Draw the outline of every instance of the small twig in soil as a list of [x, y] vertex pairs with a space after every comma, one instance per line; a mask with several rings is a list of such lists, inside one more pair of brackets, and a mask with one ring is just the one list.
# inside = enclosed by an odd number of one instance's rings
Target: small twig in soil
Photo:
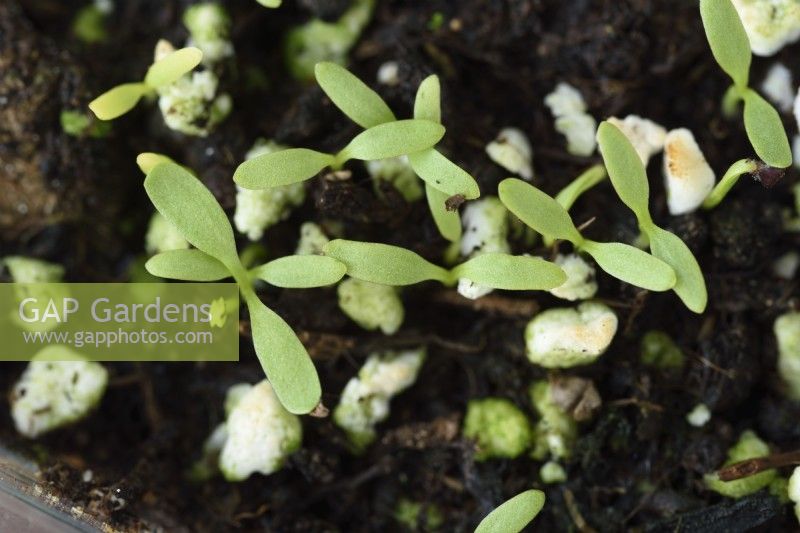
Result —
[[584, 533], [596, 533], [596, 530], [591, 527], [585, 520], [578, 509], [573, 493], [568, 488], [563, 488], [562, 492], [567, 509], [568, 512], [578, 530]]
[[644, 400], [637, 398], [628, 398], [624, 399], [610, 401], [608, 405], [613, 406], [623, 406], [634, 405], [644, 410], [651, 410], [659, 412], [663, 412], [664, 410], [663, 406]]
[[536, 301], [527, 299], [523, 300], [504, 296], [496, 294], [490, 294], [479, 299], [475, 300], [466, 298], [455, 292], [451, 291], [438, 291], [432, 295], [431, 302], [440, 304], [467, 308], [476, 311], [513, 318], [529, 318], [536, 314], [539, 309], [539, 305]]
[[774, 454], [769, 456], [749, 459], [736, 463], [721, 469], [717, 472], [718, 476], [721, 481], [731, 481], [754, 475], [765, 470], [800, 464], [800, 450], [778, 454]]

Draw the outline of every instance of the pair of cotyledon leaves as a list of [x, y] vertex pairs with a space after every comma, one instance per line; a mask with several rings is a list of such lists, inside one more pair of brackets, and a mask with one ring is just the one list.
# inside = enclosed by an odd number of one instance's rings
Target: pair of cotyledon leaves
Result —
[[451, 286], [461, 277], [478, 284], [500, 289], [517, 290], [551, 289], [564, 283], [566, 276], [558, 266], [538, 258], [512, 256], [504, 254], [484, 254], [448, 270], [428, 262], [416, 253], [398, 247], [375, 243], [334, 240], [327, 244], [324, 255], [291, 256], [280, 258], [249, 270], [245, 269], [238, 256], [232, 228], [225, 213], [207, 188], [186, 169], [157, 154], [143, 154], [137, 161], [147, 174], [144, 184], [147, 193], [156, 208], [196, 248], [163, 252], [152, 257], [145, 266], [149, 272], [160, 277], [190, 281], [213, 281], [233, 277], [237, 283], [250, 313], [254, 347], [264, 370], [282, 404], [292, 413], [308, 413], [318, 404], [321, 393], [319, 378], [307, 352], [290, 327], [258, 298], [252, 286], [253, 279], [260, 279], [276, 286], [287, 288], [307, 288], [329, 285], [338, 281], [347, 273], [354, 278], [395, 286], [409, 285], [427, 280], [436, 280]]
[[406, 155], [412, 168], [425, 183], [429, 206], [439, 231], [450, 241], [457, 242], [461, 235], [461, 223], [457, 212], [446, 210], [445, 203], [449, 197], [460, 195], [467, 200], [477, 198], [480, 193], [475, 179], [432, 147], [443, 138], [446, 129], [441, 125], [440, 86], [437, 75], [430, 76], [421, 83], [416, 96], [413, 120], [398, 120], [387, 104], [379, 95], [346, 69], [334, 63], [325, 62], [316, 65], [315, 74], [318, 83], [330, 99], [342, 112], [365, 130], [337, 154], [329, 154], [303, 148], [295, 148], [256, 157], [241, 164], [234, 173], [234, 182], [248, 189], [263, 189], [308, 180], [326, 167], [339, 168], [349, 159], [376, 160]]
[[187, 47], [172, 52], [150, 66], [143, 81], [119, 85], [104, 93], [89, 103], [90, 110], [101, 120], [111, 120], [125, 114], [134, 107], [143, 96], [154, 92], [159, 88], [172, 84], [201, 63], [203, 54], [200, 49], [193, 47]]
[[649, 185], [643, 164], [627, 137], [617, 128], [608, 122], [603, 122], [598, 129], [598, 143], [612, 184], [621, 200], [635, 213], [641, 230], [649, 238], [652, 255], [625, 243], [602, 243], [583, 238], [566, 210], [580, 191], [602, 179], [605, 173], [598, 168], [590, 169], [576, 187], [565, 190], [560, 202], [522, 180], [511, 178], [504, 180], [499, 187], [499, 197], [506, 207], [526, 224], [549, 239], [569, 241], [578, 249], [592, 256], [602, 270], [621, 280], [649, 290], [662, 291], [673, 289], [689, 309], [698, 313], [703, 311], [707, 303], [707, 291], [700, 267], [690, 250], [679, 237], [655, 225], [649, 213]]
[[792, 164], [792, 155], [788, 139], [778, 112], [763, 98], [756, 92], [748, 87], [752, 55], [749, 39], [739, 15], [730, 0], [701, 0], [700, 5], [701, 16], [709, 44], [715, 59], [722, 69], [731, 77], [734, 85], [732, 89], [739, 99], [744, 100], [744, 124], [747, 135], [757, 155], [768, 165], [778, 168], [786, 168]]

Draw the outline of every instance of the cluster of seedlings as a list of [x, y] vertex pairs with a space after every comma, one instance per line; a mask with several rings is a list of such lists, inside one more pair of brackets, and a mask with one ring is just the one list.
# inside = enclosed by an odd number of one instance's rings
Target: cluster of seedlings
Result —
[[[733, 116], [742, 102], [745, 130], [758, 158], [735, 161], [718, 183], [689, 130], [667, 131], [642, 117], [610, 118], [597, 125], [576, 90], [563, 83], [545, 100], [572, 154], [589, 157], [598, 148], [604, 164], [589, 168], [553, 198], [532, 184], [531, 145], [520, 130], [506, 129], [486, 149], [490, 158], [516, 175], [501, 182], [496, 196], [482, 196], [475, 179], [436, 148], [446, 133], [441, 114], [439, 77], [431, 75], [418, 85], [412, 118], [399, 118], [378, 94], [340, 65], [375, 7], [371, 0], [357, 0], [338, 22], [313, 21], [289, 35], [292, 71], [299, 78], [313, 77], [334, 105], [363, 130], [335, 153], [278, 145], [271, 141], [259, 141], [232, 177], [238, 188], [235, 227], [254, 241], [304, 200], [302, 183], [324, 172], [341, 173], [351, 160], [366, 161], [374, 177], [388, 173], [409, 199], [420, 199], [422, 189], [437, 229], [451, 245], [436, 265], [408, 249], [380, 243], [328, 238], [316, 224], [304, 223], [297, 253], [258, 265], [237, 251], [233, 228], [221, 206], [192, 171], [159, 154], [141, 154], [137, 162], [145, 174], [144, 187], [157, 211], [148, 233], [148, 273], [163, 278], [192, 281], [235, 280], [247, 308], [255, 351], [268, 379], [256, 385], [240, 384], [231, 388], [225, 402], [226, 421], [211, 433], [192, 475], [199, 480], [220, 471], [231, 482], [277, 471], [302, 442], [302, 428], [297, 415], [322, 412], [320, 379], [306, 349], [286, 322], [262, 302], [256, 291], [261, 282], [284, 288], [310, 288], [337, 284], [341, 309], [360, 326], [393, 334], [404, 320], [398, 288], [433, 280], [475, 299], [493, 290], [545, 290], [567, 301], [584, 301], [575, 307], [544, 310], [531, 320], [524, 333], [529, 361], [548, 369], [590, 364], [606, 351], [618, 328], [614, 310], [593, 298], [598, 289], [592, 260], [602, 271], [624, 282], [651, 291], [674, 291], [689, 310], [701, 314], [708, 304], [705, 280], [697, 260], [681, 238], [657, 225], [650, 214], [647, 163], [652, 154], [664, 150], [664, 172], [672, 215], [716, 207], [743, 174], [752, 174], [768, 187], [792, 164], [792, 154], [778, 112], [749, 85], [749, 71], [756, 38], [731, 0], [701, 0], [700, 11], [713, 56], [733, 82], [723, 99], [723, 113]], [[123, 84], [96, 98], [89, 107], [101, 121], [117, 118], [133, 108], [141, 98], [158, 95], [167, 125], [188, 135], [205, 135], [231, 108], [217, 93], [213, 66], [231, 53], [225, 12], [215, 3], [191, 7], [184, 20], [192, 36], [187, 48], [176, 50], [164, 43], [142, 82]], [[599, 404], [598, 392], [585, 383], [544, 381], [530, 385], [531, 404], [542, 419], [535, 425], [512, 403], [499, 397], [474, 400], [468, 405], [463, 434], [477, 443], [476, 460], [531, 454], [545, 463], [540, 476], [547, 482], [562, 482], [567, 476], [559, 462], [567, 458], [578, 433], [575, 412], [586, 419]], [[388, 417], [390, 398], [413, 384], [425, 360], [425, 347], [403, 351], [374, 352], [345, 388], [332, 418], [345, 432], [355, 453], [362, 453], [376, 437], [376, 425]], [[81, 405], [54, 408], [59, 420], [35, 418], [32, 391], [59, 391], [71, 385], [54, 380], [45, 362], [34, 362], [15, 390], [14, 416], [19, 429], [30, 438], [83, 416], [100, 400], [106, 379], [100, 364], [71, 362], [88, 388], [72, 398]], [[642, 237], [634, 244], [588, 240], [568, 213], [577, 199], [606, 178], [636, 219]], [[544, 493], [532, 489], [514, 497], [485, 518], [476, 531], [519, 531], [544, 505]], [[774, 326], [780, 350], [779, 370], [797, 398], [800, 393], [800, 313], [781, 316]], [[559, 241], [571, 243], [573, 252], [548, 259], [509, 253], [507, 236], [509, 221], [537, 232], [551, 248]], [[665, 366], [683, 363], [680, 351], [665, 334], [653, 332], [643, 339], [643, 360]], [[775, 470], [730, 483], [707, 475], [708, 488], [736, 498], [772, 483]], [[731, 462], [767, 454], [766, 444], [747, 431], [730, 453]], [[16, 262], [19, 258], [4, 259], [16, 282], [28, 279]], [[703, 425], [710, 415], [700, 405], [689, 416], [690, 423]], [[201, 85], [209, 95], [191, 104], [183, 96]], [[280, 0], [258, 0], [267, 7], [279, 7]], [[202, 63], [204, 72], [189, 73]]]

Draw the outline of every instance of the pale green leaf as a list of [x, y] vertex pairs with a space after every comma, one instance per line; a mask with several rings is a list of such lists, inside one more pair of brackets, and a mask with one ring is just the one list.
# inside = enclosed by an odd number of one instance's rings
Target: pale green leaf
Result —
[[231, 276], [231, 272], [220, 262], [216, 259], [199, 250], [193, 249], [180, 249], [162, 252], [150, 258], [145, 265], [146, 270], [152, 275], [163, 278], [190, 281], [207, 282], [220, 280]]
[[250, 314], [253, 344], [257, 355], [264, 371], [282, 405], [289, 411], [295, 414], [305, 414], [311, 412], [319, 403], [321, 396], [321, 386], [315, 367], [303, 345], [292, 330], [281, 317], [264, 305], [252, 291], [243, 292]]
[[700, 7], [701, 16], [707, 39], [715, 59], [720, 66], [733, 80], [737, 86], [744, 87], [748, 85], [749, 70], [751, 62], [751, 49], [749, 39], [737, 11], [730, 0], [700, 0]]
[[257, 0], [258, 3], [263, 6], [269, 8], [278, 8], [282, 4], [282, 0]]
[[520, 256], [498, 253], [486, 253], [477, 256], [458, 266], [453, 269], [453, 276], [457, 278], [465, 278], [479, 285], [497, 289], [512, 290], [547, 290], [558, 287], [566, 281], [566, 275], [560, 267], [552, 263], [536, 257]]
[[430, 75], [422, 81], [418, 88], [416, 95], [414, 109], [414, 119], [426, 119], [437, 123], [441, 123], [440, 89], [439, 77], [435, 75]]
[[555, 196], [555, 200], [568, 211], [574, 204], [581, 195], [605, 179], [607, 175], [604, 165], [595, 165], [585, 171], [564, 188]]
[[480, 522], [474, 533], [520, 533], [539, 513], [545, 504], [545, 495], [543, 491], [531, 489], [521, 493], [508, 500], [495, 509]]
[[603, 243], [587, 240], [580, 248], [593, 257], [602, 270], [623, 281], [639, 287], [654, 291], [665, 291], [674, 287], [676, 283], [676, 275], [673, 269], [663, 261], [635, 247], [621, 243]]
[[477, 183], [473, 177], [435, 149], [432, 148], [408, 155], [409, 163], [416, 174], [428, 184], [449, 196], [460, 194], [468, 200], [480, 197], [480, 191]]
[[309, 288], [330, 285], [339, 281], [345, 275], [347, 268], [344, 264], [330, 257], [315, 255], [294, 255], [284, 257], [271, 261], [252, 270], [252, 274], [258, 278], [272, 285], [285, 288]]
[[443, 268], [431, 263], [412, 251], [399, 247], [378, 243], [360, 242], [337, 239], [326, 244], [323, 251], [327, 256], [332, 257], [343, 263], [347, 266], [347, 274], [354, 278], [387, 285], [400, 286], [415, 284], [427, 280], [437, 280], [446, 284], [451, 282], [450, 273]]
[[170, 163], [177, 164], [174, 160], [162, 154], [149, 152], [139, 153], [136, 159], [137, 164], [142, 172], [146, 175], [155, 168], [158, 164], [165, 163]]
[[148, 90], [147, 86], [141, 83], [127, 83], [115, 87], [96, 98], [88, 104], [91, 111], [101, 120], [111, 120], [120, 116], [131, 110]]
[[788, 139], [778, 112], [769, 103], [753, 90], [749, 90], [745, 92], [744, 103], [744, 122], [747, 135], [758, 157], [770, 166], [778, 168], [788, 168], [792, 163], [792, 154]]
[[611, 123], [605, 121], [600, 124], [597, 134], [597, 139], [600, 152], [604, 160], [608, 174], [613, 186], [623, 203], [629, 207], [634, 212], [641, 223], [650, 221], [648, 202], [649, 202], [649, 185], [644, 166], [639, 156], [626, 135]]
[[233, 232], [229, 220], [217, 201], [208, 189], [195, 177], [180, 166], [172, 163], [161, 163], [151, 170], [144, 182], [145, 189], [156, 209], [175, 226], [186, 239], [198, 249], [215, 258], [231, 269], [238, 267], [239, 263]]
[[576, 244], [582, 243], [583, 239], [579, 233], [566, 210], [554, 199], [533, 186], [517, 178], [508, 178], [501, 182], [498, 189], [500, 201], [524, 223], [539, 233], [551, 238], [566, 240]]
[[648, 233], [652, 254], [672, 267], [676, 275], [676, 283], [673, 289], [679, 297], [690, 310], [696, 313], [701, 313], [705, 310], [707, 303], [707, 291], [702, 272], [698, 263], [694, 256], [682, 239], [670, 232], [654, 226]]
[[446, 209], [446, 202], [449, 198], [448, 194], [442, 192], [432, 187], [429, 183], [425, 183], [426, 196], [430, 211], [433, 217], [439, 231], [444, 238], [452, 242], [459, 242], [462, 234], [462, 228], [460, 216], [458, 210], [450, 211]]
[[150, 66], [145, 76], [144, 83], [153, 89], [172, 84], [201, 63], [203, 55], [202, 51], [198, 48], [194, 47], [188, 47], [173, 51]]
[[332, 155], [304, 148], [294, 148], [276, 152], [264, 154], [243, 162], [236, 170], [233, 177], [234, 182], [245, 188], [252, 189], [265, 189], [300, 182], [312, 178], [323, 169], [333, 163], [334, 159]]
[[364, 128], [368, 128], [396, 120], [392, 111], [381, 97], [358, 78], [342, 66], [329, 62], [316, 63], [315, 70], [316, 80], [325, 93], [339, 109], [356, 123]]
[[343, 162], [349, 159], [370, 160], [377, 160], [415, 153], [432, 147], [444, 136], [445, 128], [439, 124], [431, 121], [410, 119], [391, 122], [372, 127], [357, 135], [337, 156], [338, 161]]

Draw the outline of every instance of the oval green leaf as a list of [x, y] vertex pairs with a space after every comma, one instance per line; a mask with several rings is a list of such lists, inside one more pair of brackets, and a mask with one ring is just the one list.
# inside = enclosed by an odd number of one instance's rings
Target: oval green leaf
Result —
[[527, 225], [536, 231], [552, 239], [568, 240], [576, 245], [584, 241], [579, 233], [566, 210], [554, 199], [533, 186], [517, 178], [508, 178], [501, 182], [498, 189], [500, 199], [506, 207]]
[[138, 102], [148, 89], [143, 83], [127, 83], [115, 87], [96, 98], [87, 105], [99, 120], [112, 120], [130, 111]]
[[517, 533], [521, 531], [539, 514], [545, 503], [545, 495], [543, 491], [530, 489], [517, 495], [505, 502], [495, 509], [480, 522], [474, 533]]
[[272, 285], [284, 288], [307, 288], [327, 286], [336, 283], [344, 277], [347, 267], [342, 263], [330, 257], [315, 255], [294, 255], [284, 257], [271, 261], [252, 270], [252, 274], [258, 278]]
[[418, 88], [415, 99], [414, 114], [414, 119], [426, 119], [437, 123], [441, 123], [440, 89], [439, 77], [435, 75], [430, 75], [422, 81]]
[[475, 199], [480, 196], [480, 191], [477, 183], [473, 177], [435, 149], [432, 148], [408, 155], [409, 163], [416, 174], [427, 184], [449, 196], [460, 194], [468, 200]]
[[162, 154], [149, 152], [139, 153], [136, 159], [136, 162], [142, 172], [146, 175], [159, 164], [164, 163], [170, 163], [177, 164], [174, 160]]
[[382, 98], [357, 77], [340, 65], [329, 62], [316, 63], [315, 70], [315, 77], [320, 86], [333, 103], [346, 115], [356, 123], [364, 128], [368, 128], [396, 120], [394, 114]]
[[324, 253], [328, 256], [334, 258], [347, 266], [347, 274], [355, 278], [376, 283], [394, 286], [401, 286], [414, 284], [428, 280], [437, 280], [446, 284], [451, 280], [450, 273], [443, 268], [431, 263], [412, 251], [399, 247], [378, 243], [360, 242], [337, 239], [325, 244]]
[[337, 156], [338, 161], [343, 162], [349, 159], [370, 160], [377, 160], [411, 154], [433, 147], [444, 136], [445, 128], [439, 124], [428, 120], [421, 120], [412, 119], [391, 122], [371, 127], [355, 137]]
[[320, 152], [303, 148], [293, 148], [276, 152], [265, 154], [243, 162], [236, 170], [233, 177], [234, 182], [245, 188], [252, 189], [265, 189], [304, 181], [313, 177], [334, 161], [333, 156]]
[[648, 234], [652, 254], [672, 267], [676, 275], [676, 283], [673, 289], [689, 310], [699, 314], [705, 310], [707, 303], [707, 289], [701, 269], [696, 259], [686, 244], [675, 234], [654, 226]]
[[203, 282], [217, 281], [231, 276], [230, 271], [221, 262], [199, 250], [193, 249], [182, 249], [163, 252], [150, 258], [145, 265], [146, 270], [151, 274], [161, 278]]
[[162, 163], [153, 168], [144, 181], [145, 190], [158, 211], [173, 224], [192, 245], [226, 265], [229, 269], [240, 268], [232, 227], [226, 215], [210, 191], [195, 177], [180, 166], [172, 163]]
[[778, 168], [788, 168], [792, 163], [792, 154], [788, 139], [778, 112], [763, 98], [755, 91], [748, 89], [745, 94], [744, 101], [744, 122], [747, 135], [758, 157], [770, 166]]
[[203, 54], [199, 48], [193, 47], [186, 47], [172, 52], [150, 66], [145, 76], [144, 83], [148, 86], [154, 89], [173, 83], [200, 64], [202, 60]]
[[593, 257], [602, 270], [616, 278], [633, 285], [653, 291], [665, 291], [674, 287], [676, 283], [676, 275], [673, 269], [665, 262], [635, 247], [621, 243], [603, 243], [587, 240], [580, 248]]
[[500, 253], [485, 253], [475, 257], [453, 269], [453, 276], [457, 278], [466, 278], [479, 285], [497, 289], [512, 290], [548, 290], [561, 286], [566, 280], [566, 275], [560, 267], [552, 263], [536, 257], [522, 256], [516, 256]]
[[604, 120], [598, 128], [597, 139], [600, 152], [604, 160], [608, 174], [613, 186], [623, 203], [629, 207], [635, 214], [640, 223], [650, 222], [649, 207], [649, 185], [644, 166], [639, 156], [625, 134], [619, 128]]
[[284, 320], [273, 311], [266, 307], [252, 291], [243, 291], [250, 314], [253, 344], [260, 363], [276, 394], [282, 405], [290, 412], [296, 414], [305, 414], [311, 412], [319, 403], [321, 396], [321, 386], [316, 370], [305, 348], [293, 331]]
[[700, 7], [701, 16], [707, 39], [711, 48], [713, 56], [722, 69], [729, 75], [737, 86], [742, 88], [748, 86], [749, 70], [752, 57], [749, 39], [737, 11], [730, 0], [700, 0]]
[[426, 196], [431, 214], [441, 235], [450, 242], [459, 242], [462, 234], [462, 226], [460, 216], [458, 210], [450, 211], [446, 209], [446, 205], [449, 195], [436, 189], [426, 182], [425, 185]]

